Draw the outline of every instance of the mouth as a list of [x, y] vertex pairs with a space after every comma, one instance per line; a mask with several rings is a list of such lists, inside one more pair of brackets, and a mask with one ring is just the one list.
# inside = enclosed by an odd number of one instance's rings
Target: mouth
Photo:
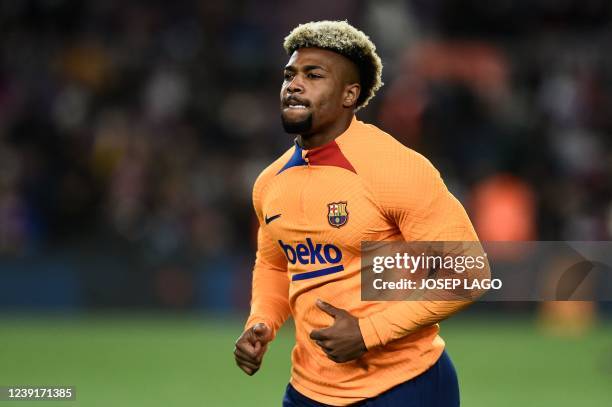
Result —
[[290, 98], [285, 99], [283, 105], [286, 110], [288, 109], [293, 110], [302, 110], [307, 109], [308, 105], [308, 103], [307, 102], [297, 98], [293, 97], [288, 97]]

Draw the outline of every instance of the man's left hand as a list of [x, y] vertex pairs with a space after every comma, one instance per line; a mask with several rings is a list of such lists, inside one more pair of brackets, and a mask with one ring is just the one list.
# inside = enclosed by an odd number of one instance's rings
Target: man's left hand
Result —
[[316, 304], [320, 309], [334, 318], [334, 324], [325, 328], [311, 331], [310, 337], [327, 354], [328, 358], [337, 363], [342, 363], [357, 359], [363, 355], [367, 350], [359, 326], [358, 319], [346, 311], [335, 307], [321, 300], [317, 300]]

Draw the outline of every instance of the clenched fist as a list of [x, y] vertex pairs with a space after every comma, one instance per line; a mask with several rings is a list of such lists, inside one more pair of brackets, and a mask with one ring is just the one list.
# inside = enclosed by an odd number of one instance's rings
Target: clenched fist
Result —
[[258, 323], [243, 332], [243, 333], [238, 339], [235, 344], [234, 356], [237, 364], [243, 371], [249, 375], [255, 374], [259, 369], [261, 365], [263, 357], [267, 349], [267, 345], [272, 339], [272, 330], [266, 325], [262, 323]]

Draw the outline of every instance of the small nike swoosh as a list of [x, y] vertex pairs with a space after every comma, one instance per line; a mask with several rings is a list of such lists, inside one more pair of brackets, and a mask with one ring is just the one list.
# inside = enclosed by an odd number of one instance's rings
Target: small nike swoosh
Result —
[[277, 219], [282, 216], [280, 215], [282, 214], [278, 214], [270, 217], [265, 216], [265, 223], [268, 224]]

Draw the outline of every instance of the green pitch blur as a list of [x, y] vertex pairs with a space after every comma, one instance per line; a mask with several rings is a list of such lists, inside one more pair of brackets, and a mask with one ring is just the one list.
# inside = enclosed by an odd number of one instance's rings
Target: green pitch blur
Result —
[[[253, 377], [246, 376], [235, 366], [232, 353], [234, 341], [241, 331], [241, 319], [233, 317], [225, 318], [167, 316], [152, 316], [68, 318], [54, 317], [42, 318], [5, 315], [0, 318], [0, 385], [76, 385], [77, 402], [44, 402], [44, 406], [147, 406], [279, 406], [289, 377], [290, 355], [293, 339], [291, 326], [284, 329], [270, 348], [261, 371]], [[470, 407], [491, 406], [573, 406], [604, 407], [612, 404], [612, 323], [600, 324], [587, 335], [576, 338], [561, 338], [542, 333], [532, 321], [525, 319], [509, 319], [491, 315], [487, 317], [456, 317], [442, 324], [442, 334], [459, 373], [463, 405]], [[40, 402], [0, 402], [0, 406], [40, 406]]]

